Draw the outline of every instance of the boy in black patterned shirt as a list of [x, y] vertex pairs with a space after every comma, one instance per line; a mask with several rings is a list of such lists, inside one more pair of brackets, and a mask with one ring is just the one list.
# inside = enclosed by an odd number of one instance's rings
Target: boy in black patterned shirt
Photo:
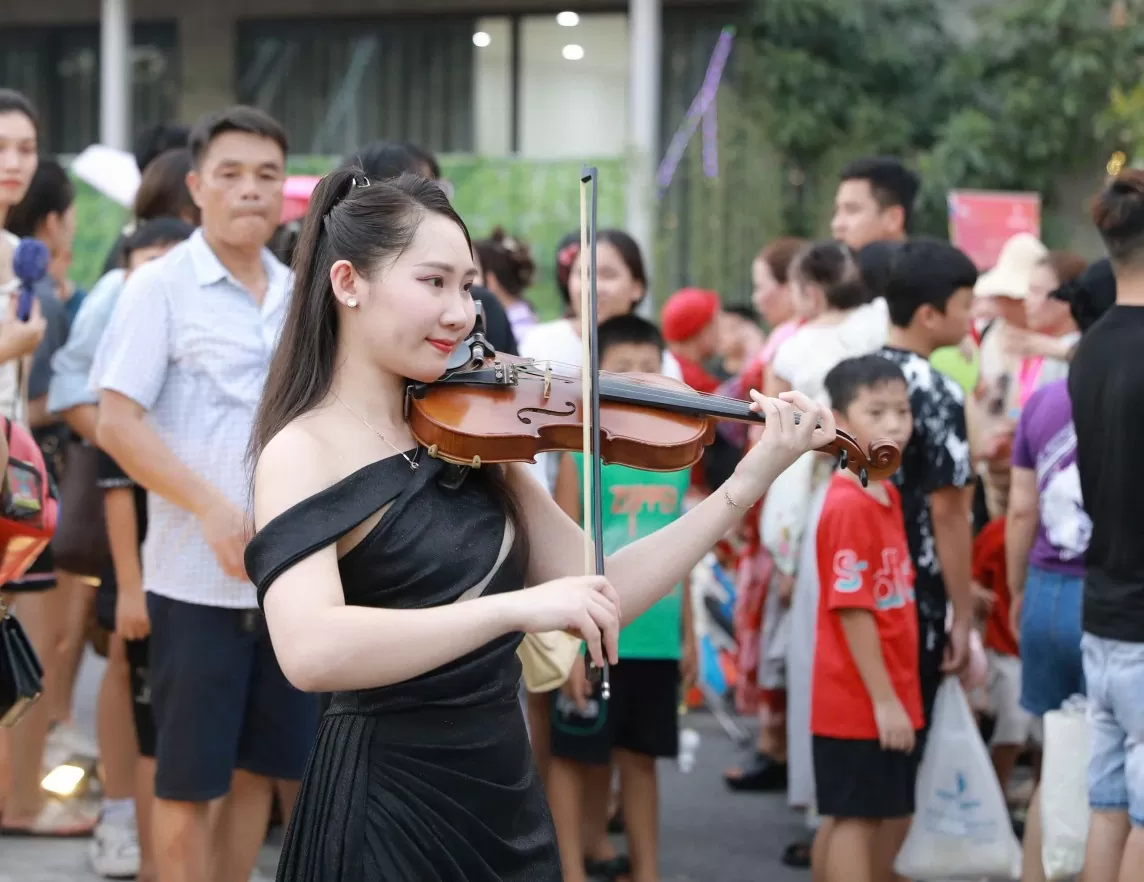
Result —
[[[901, 495], [908, 542], [916, 573], [916, 593], [919, 624], [919, 666], [925, 720], [927, 732], [938, 688], [945, 672], [962, 669], [968, 659], [968, 637], [972, 614], [970, 587], [972, 471], [962, 390], [954, 381], [933, 368], [928, 359], [935, 349], [960, 343], [969, 332], [972, 291], [978, 271], [967, 256], [946, 242], [918, 237], [902, 245], [891, 271], [886, 291], [891, 323], [887, 344], [878, 354], [898, 364], [906, 377], [915, 431], [902, 455], [902, 466], [892, 478]], [[953, 625], [948, 637], [946, 633], [947, 600], [953, 603]]]

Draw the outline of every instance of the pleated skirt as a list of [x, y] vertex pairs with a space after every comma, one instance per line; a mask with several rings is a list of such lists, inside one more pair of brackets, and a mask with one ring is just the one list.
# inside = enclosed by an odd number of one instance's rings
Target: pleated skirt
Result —
[[390, 715], [328, 714], [323, 718], [286, 837], [277, 875], [278, 882], [556, 882], [562, 878], [551, 816], [531, 756], [523, 715], [515, 701], [512, 706]]

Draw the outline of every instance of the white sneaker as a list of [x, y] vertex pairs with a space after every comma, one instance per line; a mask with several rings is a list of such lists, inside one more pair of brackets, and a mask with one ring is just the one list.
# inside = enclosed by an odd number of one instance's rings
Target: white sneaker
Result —
[[133, 879], [138, 876], [140, 865], [140, 852], [136, 829], [133, 818], [129, 823], [101, 821], [94, 831], [90, 849], [90, 857], [93, 868], [98, 875], [106, 879]]
[[94, 760], [98, 759], [99, 753], [97, 746], [83, 733], [70, 724], [61, 724], [52, 729], [47, 738], [44, 754], [44, 766], [48, 769], [54, 768], [73, 759]]

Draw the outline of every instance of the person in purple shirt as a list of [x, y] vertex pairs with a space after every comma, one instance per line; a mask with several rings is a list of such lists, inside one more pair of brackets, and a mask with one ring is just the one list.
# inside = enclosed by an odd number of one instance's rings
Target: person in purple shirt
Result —
[[1006, 557], [1014, 631], [1020, 634], [1021, 655], [1037, 662], [1023, 667], [1021, 705], [1037, 717], [1057, 708], [1072, 695], [1085, 692], [1081, 648], [1085, 556], [1093, 525], [1084, 509], [1077, 463], [1077, 442], [1066, 379], [1048, 384], [1035, 392], [1021, 414], [1013, 444], [1012, 476], [1006, 528]]

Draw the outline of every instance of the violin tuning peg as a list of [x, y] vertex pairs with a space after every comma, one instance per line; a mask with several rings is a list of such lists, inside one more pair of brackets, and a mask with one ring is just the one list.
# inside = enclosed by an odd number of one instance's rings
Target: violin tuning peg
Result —
[[864, 488], [868, 486], [868, 473], [866, 468], [861, 468], [859, 472], [859, 477], [861, 484]]

